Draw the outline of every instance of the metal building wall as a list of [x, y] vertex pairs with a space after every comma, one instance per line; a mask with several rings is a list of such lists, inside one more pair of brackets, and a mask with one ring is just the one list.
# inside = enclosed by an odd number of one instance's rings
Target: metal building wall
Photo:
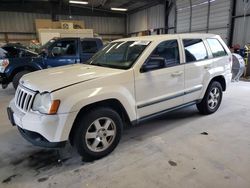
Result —
[[[85, 25], [85, 27], [90, 29], [94, 29], [94, 33], [95, 32], [99, 34], [118, 34], [122, 35], [126, 33], [125, 26], [126, 26], [125, 21], [125, 17], [101, 17], [83, 16], [72, 16], [72, 18], [70, 19], [76, 20], [80, 20], [84, 21]], [[59, 19], [64, 19], [68, 20], [70, 16], [66, 15], [61, 15], [60, 14]]]
[[26, 33], [31, 32], [35, 32], [35, 19], [49, 19], [51, 15], [47, 14], [30, 13], [12, 12], [0, 12], [0, 32], [22, 32]]
[[230, 25], [231, 5], [231, 0], [176, 0], [177, 12], [177, 33], [194, 32], [207, 32], [221, 35], [225, 42], [228, 42], [229, 30]]
[[[37, 38], [36, 37], [35, 24], [35, 19], [50, 19], [52, 15], [46, 14], [31, 13], [15, 12], [0, 12], [0, 41], [5, 40], [6, 34], [4, 33], [8, 33], [8, 38], [12, 40], [23, 41]], [[123, 36], [126, 32], [125, 25], [125, 17], [102, 17], [80, 16], [73, 16], [72, 19], [81, 20], [85, 21], [86, 28], [94, 29], [94, 32], [98, 34], [105, 35], [107, 39], [119, 38]], [[69, 19], [69, 16], [62, 15], [58, 17], [61, 19]]]
[[238, 44], [242, 47], [244, 47], [245, 44], [250, 43], [250, 8], [247, 10], [246, 15], [248, 15], [248, 16], [244, 18], [243, 16], [244, 4], [242, 0], [237, 0], [236, 3], [235, 20], [234, 24], [235, 22], [233, 33], [233, 40], [232, 45]]
[[128, 16], [128, 33], [135, 33], [152, 29], [157, 29], [166, 27], [165, 26], [165, 8], [163, 4], [161, 4], [154, 6], [137, 12], [129, 15]]
[[190, 0], [178, 0], [176, 1], [177, 15], [177, 26], [176, 24], [177, 29], [177, 33], [191, 32], [190, 31], [190, 17], [191, 19], [190, 12]]
[[13, 12], [0, 12], [0, 42], [3, 41], [7, 40], [12, 41], [26, 41], [37, 38], [36, 37], [35, 30], [35, 25], [34, 20], [37, 19], [45, 19], [50, 18], [50, 14], [27, 13]]

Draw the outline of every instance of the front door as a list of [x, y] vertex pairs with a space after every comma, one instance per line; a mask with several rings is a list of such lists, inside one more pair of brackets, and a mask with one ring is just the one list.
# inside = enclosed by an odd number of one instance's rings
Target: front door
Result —
[[184, 65], [181, 64], [180, 59], [180, 52], [178, 42], [177, 40], [169, 40], [161, 43], [156, 47], [150, 57], [159, 57], [165, 59], [165, 66], [161, 68], [155, 70], [151, 70], [144, 72], [140, 72], [135, 78], [135, 87], [137, 106], [136, 104], [138, 119], [179, 105], [183, 104], [184, 80]]
[[77, 44], [76, 40], [72, 39], [64, 39], [57, 41], [51, 48], [48, 56], [45, 60], [46, 65], [47, 63], [47, 67], [54, 67], [72, 64], [74, 64], [80, 61], [79, 59], [79, 55], [77, 55]]

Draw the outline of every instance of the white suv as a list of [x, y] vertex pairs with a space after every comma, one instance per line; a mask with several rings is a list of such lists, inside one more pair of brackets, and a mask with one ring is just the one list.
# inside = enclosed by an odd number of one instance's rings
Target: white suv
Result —
[[210, 114], [216, 111], [219, 107], [222, 99], [222, 95], [231, 79], [231, 67], [232, 59], [230, 51], [219, 36], [211, 34], [178, 34], [176, 35], [163, 35], [129, 38], [117, 40], [107, 45], [85, 64], [77, 64], [35, 72], [24, 76], [21, 80], [14, 99], [11, 101], [7, 111], [12, 124], [17, 126], [21, 134], [29, 141], [35, 145], [47, 147], [56, 147], [63, 146], [68, 139], [84, 159], [98, 159], [110, 153], [117, 145], [121, 137], [123, 127], [125, 123], [133, 125], [175, 109], [196, 104], [201, 114]]

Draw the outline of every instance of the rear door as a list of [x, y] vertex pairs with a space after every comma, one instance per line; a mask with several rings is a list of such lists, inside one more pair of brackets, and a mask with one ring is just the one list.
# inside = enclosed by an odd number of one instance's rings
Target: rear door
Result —
[[211, 59], [211, 55], [207, 49], [206, 43], [205, 43], [203, 39], [195, 38], [188, 38], [182, 40], [184, 52], [185, 60], [185, 90], [184, 101], [185, 103], [189, 102], [194, 101], [200, 98], [202, 91], [204, 87], [204, 83], [208, 83], [205, 81], [210, 79], [210, 73], [209, 73], [213, 67], [213, 60]]
[[80, 60], [78, 49], [78, 46], [77, 39], [61, 39], [57, 41], [51, 46], [49, 50], [49, 54], [47, 58], [45, 58], [45, 62], [47, 65], [47, 67], [54, 67], [72, 64], [78, 63]]

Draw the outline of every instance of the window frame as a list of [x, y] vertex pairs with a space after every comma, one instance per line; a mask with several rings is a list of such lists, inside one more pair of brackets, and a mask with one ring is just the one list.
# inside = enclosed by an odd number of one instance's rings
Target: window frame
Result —
[[[206, 38], [205, 40], [207, 43], [209, 49], [211, 53], [212, 59], [217, 58], [225, 57], [229, 55], [228, 54], [224, 47], [220, 41], [221, 40], [216, 39], [218, 38], [213, 38], [209, 37], [211, 38]], [[208, 39], [213, 39], [218, 41], [220, 45], [223, 49], [225, 53], [225, 55], [216, 57], [214, 56], [210, 45], [209, 44]]]
[[173, 67], [182, 65], [183, 64], [182, 61], [182, 49], [181, 45], [180, 40], [179, 38], [175, 38], [171, 39], [170, 39], [159, 42], [150, 53], [149, 55], [141, 66], [139, 70], [141, 70], [141, 69], [143, 66], [149, 59], [152, 55], [155, 50], [160, 44], [168, 41], [172, 41], [175, 40], [177, 43], [178, 50], [179, 54], [178, 53], [179, 57], [179, 63], [177, 64], [165, 66], [165, 67], [153, 70], [147, 71], [148, 72], [144, 72], [138, 71], [141, 73], [147, 73], [152, 71], [156, 71], [164, 69]]
[[[55, 43], [51, 46], [49, 50], [50, 52], [49, 51], [50, 57], [74, 57], [78, 55], [78, 44], [76, 40], [74, 39], [62, 39], [55, 41]], [[73, 41], [75, 45], [75, 54], [73, 55], [66, 54], [59, 56], [53, 56], [52, 54], [52, 50], [55, 46], [56, 47], [57, 44], [61, 42], [65, 42], [66, 41]]]
[[[184, 63], [187, 64], [199, 62], [204, 61], [211, 59], [210, 56], [211, 49], [208, 49], [208, 47], [205, 42], [208, 42], [206, 41], [202, 38], [181, 38], [182, 45], [183, 49], [183, 53]], [[187, 63], [186, 56], [184, 42], [184, 40], [201, 40], [201, 41], [203, 44], [207, 54], [207, 57], [208, 58], [199, 60], [188, 62]]]

